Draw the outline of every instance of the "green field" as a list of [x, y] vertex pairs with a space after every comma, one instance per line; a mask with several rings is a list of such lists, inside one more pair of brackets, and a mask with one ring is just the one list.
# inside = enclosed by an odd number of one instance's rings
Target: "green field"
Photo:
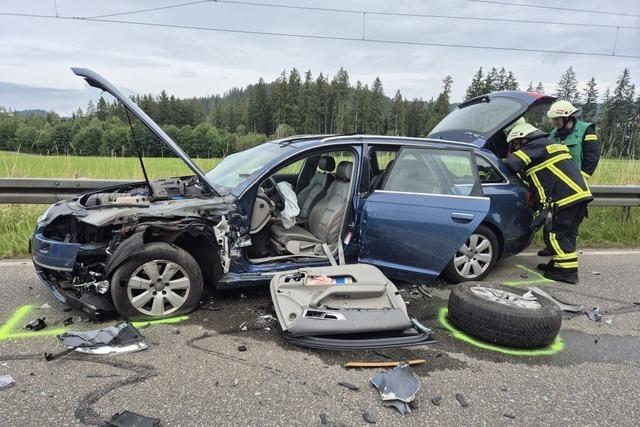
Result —
[[[142, 173], [137, 158], [105, 157], [46, 156], [4, 152], [0, 152], [0, 177], [84, 178], [121, 179], [143, 179]], [[594, 207], [589, 209], [589, 217], [582, 226], [579, 244], [584, 247], [640, 247], [640, 213], [637, 208], [632, 208], [630, 221], [622, 221], [622, 208], [598, 208]], [[27, 252], [27, 241], [37, 218], [47, 207], [42, 205], [0, 205], [0, 257], [24, 256]], [[603, 159], [596, 173], [590, 180], [590, 184], [603, 184], [618, 185], [631, 184], [640, 185], [640, 160], [625, 160]], [[190, 171], [176, 158], [146, 158], [145, 164], [151, 178], [187, 175]], [[221, 159], [193, 159], [202, 169], [207, 170], [216, 165]], [[542, 240], [537, 236], [535, 242], [539, 244]]]

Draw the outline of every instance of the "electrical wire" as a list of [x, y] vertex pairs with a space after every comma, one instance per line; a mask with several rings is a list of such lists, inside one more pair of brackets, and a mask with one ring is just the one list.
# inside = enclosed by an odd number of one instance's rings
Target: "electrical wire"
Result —
[[505, 51], [528, 52], [573, 55], [640, 59], [638, 55], [613, 54], [593, 52], [564, 50], [542, 49], [507, 47], [483, 45], [425, 42], [368, 38], [348, 37], [278, 32], [251, 30], [243, 30], [230, 28], [210, 27], [158, 23], [107, 19], [66, 16], [59, 16], [4, 12], [0, 12], [0, 16], [21, 17], [94, 22], [167, 28], [195, 30], [241, 34], [287, 37], [294, 38], [328, 40], [365, 42], [383, 44], [439, 47]]
[[104, 15], [90, 16], [86, 18], [101, 18], [137, 14], [173, 8], [179, 8], [192, 5], [204, 3], [221, 3], [242, 6], [274, 8], [296, 10], [303, 10], [319, 12], [344, 13], [364, 15], [392, 16], [443, 19], [464, 20], [479, 21], [498, 22], [521, 23], [547, 25], [554, 25], [601, 28], [611, 28], [640, 29], [640, 26], [567, 22], [523, 19], [459, 16], [453, 15], [414, 13], [392, 12], [369, 10], [365, 10], [304, 6], [280, 3], [267, 3], [239, 0], [202, 0], [159, 7], [128, 11]]
[[573, 8], [553, 6], [540, 5], [527, 3], [512, 3], [503, 1], [489, 0], [463, 0], [469, 2], [490, 4], [494, 4], [504, 6], [512, 6], [519, 7], [536, 8], [554, 10], [599, 14], [613, 15], [617, 16], [640, 17], [640, 14], [634, 14], [622, 12], [606, 11]]

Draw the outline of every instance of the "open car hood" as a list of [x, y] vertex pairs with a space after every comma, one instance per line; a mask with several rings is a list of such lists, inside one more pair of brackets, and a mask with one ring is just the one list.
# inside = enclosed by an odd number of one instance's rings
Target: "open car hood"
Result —
[[197, 177], [201, 185], [206, 187], [216, 195], [218, 194], [211, 182], [210, 183], [205, 174], [181, 148], [154, 121], [128, 97], [119, 90], [107, 80], [97, 73], [91, 70], [85, 68], [71, 67], [72, 71], [77, 75], [84, 78], [90, 86], [100, 89], [109, 93], [125, 106], [132, 113], [177, 156], [178, 156]]
[[525, 116], [535, 108], [544, 108], [555, 101], [555, 97], [535, 92], [513, 91], [499, 91], [476, 97], [459, 105], [433, 128], [428, 137], [431, 138], [472, 143], [481, 148], [486, 148], [498, 155], [506, 154], [506, 140], [503, 130], [521, 117]]

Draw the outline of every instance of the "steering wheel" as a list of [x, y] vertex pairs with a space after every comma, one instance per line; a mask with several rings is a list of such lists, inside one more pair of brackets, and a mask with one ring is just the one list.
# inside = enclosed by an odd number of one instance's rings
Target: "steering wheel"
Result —
[[277, 210], [282, 211], [284, 208], [284, 198], [281, 193], [276, 181], [272, 176], [263, 182], [262, 186], [263, 190], [266, 195], [277, 209]]

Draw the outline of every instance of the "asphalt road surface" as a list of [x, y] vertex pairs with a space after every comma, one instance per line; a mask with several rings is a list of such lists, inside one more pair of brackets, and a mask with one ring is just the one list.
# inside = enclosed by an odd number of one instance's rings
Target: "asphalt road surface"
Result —
[[[550, 424], [573, 425], [637, 425], [640, 408], [640, 251], [586, 251], [580, 255], [581, 283], [576, 286], [544, 281], [532, 270], [541, 259], [528, 253], [506, 260], [488, 279], [520, 286], [538, 285], [559, 298], [589, 307], [599, 306], [605, 313], [600, 323], [589, 320], [585, 314], [565, 315], [560, 336], [563, 344], [542, 355], [516, 355], [496, 349], [484, 349], [455, 336], [442, 325], [439, 316], [452, 286], [436, 282], [432, 287], [432, 298], [412, 293], [411, 284], [402, 288], [411, 314], [436, 332], [437, 343], [427, 348], [358, 352], [336, 352], [296, 348], [282, 341], [276, 323], [262, 316], [271, 313], [267, 289], [214, 295], [211, 306], [220, 310], [199, 310], [176, 324], [155, 324], [140, 329], [150, 347], [143, 352], [108, 356], [71, 354], [48, 363], [42, 354], [63, 350], [55, 335], [61, 331], [63, 319], [80, 313], [66, 312], [39, 283], [28, 261], [0, 261], [0, 375], [9, 374], [15, 379], [15, 386], [0, 391], [0, 426], [100, 425], [114, 413], [126, 410], [161, 419], [164, 426], [220, 425], [321, 425], [321, 414], [325, 414], [327, 425], [367, 425], [361, 413], [366, 410], [378, 425], [531, 425]], [[344, 364], [349, 361], [403, 360], [425, 358], [427, 363], [413, 368], [422, 385], [411, 414], [402, 416], [393, 408], [383, 407], [369, 380], [381, 369], [345, 369]], [[49, 326], [37, 335], [23, 329], [25, 322], [44, 316]], [[67, 330], [96, 329], [98, 325], [77, 319]], [[338, 385], [341, 380], [360, 387], [357, 392]], [[462, 407], [454, 396], [461, 392], [470, 406]], [[433, 396], [443, 396], [439, 406], [431, 402]], [[246, 352], [237, 351], [240, 345], [246, 346]]]

